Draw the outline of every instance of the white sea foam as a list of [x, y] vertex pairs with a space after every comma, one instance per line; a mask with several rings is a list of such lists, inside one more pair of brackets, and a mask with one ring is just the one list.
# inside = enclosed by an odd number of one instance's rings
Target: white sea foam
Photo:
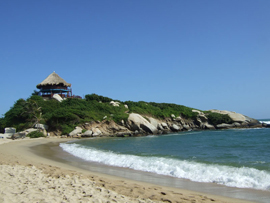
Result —
[[131, 155], [116, 154], [116, 153], [86, 148], [78, 144], [69, 144], [61, 143], [60, 145], [62, 149], [77, 157], [84, 159], [84, 160], [102, 163], [107, 165], [130, 168], [136, 170], [150, 172], [162, 175], [166, 175], [179, 178], [183, 178], [198, 182], [211, 182], [228, 186], [233, 187], [246, 188], [250, 188], [262, 190], [270, 190], [270, 173], [266, 171], [261, 171], [253, 168], [243, 167], [241, 168], [217, 165], [204, 164], [195, 162], [157, 157], [143, 157]]
[[270, 124], [270, 121], [259, 121], [262, 123]]

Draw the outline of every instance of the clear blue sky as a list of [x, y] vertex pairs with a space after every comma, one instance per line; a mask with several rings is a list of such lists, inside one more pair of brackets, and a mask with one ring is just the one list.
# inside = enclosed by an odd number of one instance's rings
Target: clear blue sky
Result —
[[254, 118], [270, 118], [270, 14], [270, 0], [196, 0], [192, 1], [180, 0], [84, 0], [77, 1], [72, 0], [13, 0], [7, 1], [1, 0], [0, 5], [0, 66], [1, 70], [0, 89], [1, 100], [0, 117], [20, 98], [28, 98], [35, 89], [37, 84], [41, 82], [54, 71], [61, 77], [72, 84], [73, 93], [82, 96], [93, 93], [121, 100], [174, 103], [205, 110], [214, 109], [235, 111]]

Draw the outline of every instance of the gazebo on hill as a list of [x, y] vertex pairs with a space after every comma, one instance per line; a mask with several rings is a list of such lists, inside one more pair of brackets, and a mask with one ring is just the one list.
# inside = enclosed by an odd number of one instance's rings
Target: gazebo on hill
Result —
[[71, 85], [72, 84], [68, 83], [57, 74], [54, 72], [53, 72], [44, 80], [39, 84], [36, 86], [39, 90], [40, 88], [39, 95], [41, 96], [45, 99], [46, 98], [52, 98], [54, 94], [57, 94], [63, 98], [68, 98], [72, 97], [72, 92]]

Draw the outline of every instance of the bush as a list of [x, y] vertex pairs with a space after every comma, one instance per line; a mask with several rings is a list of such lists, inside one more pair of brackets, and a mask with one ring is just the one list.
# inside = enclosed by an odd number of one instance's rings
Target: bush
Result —
[[27, 133], [27, 137], [34, 138], [45, 137], [45, 136], [42, 132], [36, 131], [34, 131], [32, 132], [28, 134]]
[[101, 96], [96, 94], [91, 94], [89, 95], [90, 94], [86, 95], [85, 96], [86, 101], [94, 101], [92, 100], [100, 102], [100, 101], [102, 102], [106, 102], [104, 103], [112, 101], [113, 99], [106, 97]]
[[[118, 108], [109, 104], [109, 102], [113, 99], [95, 94], [87, 94], [84, 99], [68, 98], [61, 102], [59, 102], [53, 99], [51, 100], [44, 101], [42, 97], [35, 95], [30, 96], [27, 100], [19, 99], [9, 111], [0, 120], [0, 131], [2, 132], [5, 127], [15, 127], [19, 131], [33, 126], [37, 122], [49, 125], [49, 131], [60, 130], [63, 134], [67, 134], [73, 130], [75, 126], [82, 124], [86, 122], [101, 120], [107, 115], [107, 120], [113, 120], [118, 124], [122, 120], [126, 121], [128, 117], [127, 113], [137, 113], [145, 116], [149, 116], [162, 119], [171, 117], [172, 114], [188, 119], [194, 119], [198, 114], [191, 111], [193, 109], [182, 105], [163, 103], [147, 102], [142, 101], [136, 102], [131, 101], [121, 102]], [[216, 117], [212, 116], [213, 123], [217, 123], [220, 121], [215, 121]], [[124, 108], [124, 104], [128, 104], [128, 109]]]
[[221, 123], [225, 123], [229, 124], [234, 122], [233, 121], [227, 114], [223, 114], [211, 112], [207, 114], [206, 115], [210, 124], [214, 125], [223, 124]]

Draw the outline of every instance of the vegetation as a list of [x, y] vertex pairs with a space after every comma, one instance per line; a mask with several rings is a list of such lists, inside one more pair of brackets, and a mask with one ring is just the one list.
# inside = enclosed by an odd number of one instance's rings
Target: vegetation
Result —
[[234, 122], [233, 121], [227, 114], [222, 114], [211, 112], [209, 112], [208, 111], [207, 116], [209, 123], [215, 125], [215, 126], [222, 123], [226, 123], [230, 124]]
[[43, 133], [38, 131], [34, 131], [32, 132], [28, 134], [27, 133], [27, 137], [34, 138], [45, 137]]
[[149, 103], [141, 101], [137, 102], [127, 101], [123, 103], [128, 105], [130, 113], [131, 112], [138, 113], [144, 115], [150, 115], [154, 117], [163, 119], [166, 118], [171, 117], [172, 113], [176, 116], [181, 116], [185, 118], [190, 118], [194, 119], [197, 115], [197, 113], [196, 112], [192, 112], [192, 108], [186, 107], [187, 106], [173, 104], [167, 103], [159, 103], [149, 102]]
[[[66, 134], [73, 130], [75, 126], [87, 122], [100, 120], [103, 120], [105, 116], [107, 120], [113, 120], [117, 123], [119, 123], [123, 120], [127, 120], [128, 116], [128, 113], [138, 113], [142, 115], [163, 119], [170, 117], [173, 113], [176, 117], [180, 116], [187, 119], [193, 119], [197, 116], [197, 112], [192, 112], [192, 108], [180, 105], [164, 103], [146, 102], [141, 101], [137, 102], [129, 101], [123, 102], [116, 100], [120, 103], [119, 107], [113, 106], [110, 103], [113, 99], [94, 94], [86, 95], [85, 99], [73, 98], [74, 99], [69, 98], [60, 102], [52, 99], [46, 101], [41, 97], [33, 93], [27, 100], [21, 99], [17, 100], [12, 108], [6, 112], [3, 118], [0, 118], [0, 129], [3, 133], [4, 127], [15, 127], [19, 131], [33, 126], [37, 123], [45, 124], [49, 126], [49, 130], [60, 130], [64, 134]], [[209, 121], [214, 124], [228, 121], [228, 118], [224, 115], [209, 113]], [[127, 108], [123, 105], [128, 105], [128, 110]]]

